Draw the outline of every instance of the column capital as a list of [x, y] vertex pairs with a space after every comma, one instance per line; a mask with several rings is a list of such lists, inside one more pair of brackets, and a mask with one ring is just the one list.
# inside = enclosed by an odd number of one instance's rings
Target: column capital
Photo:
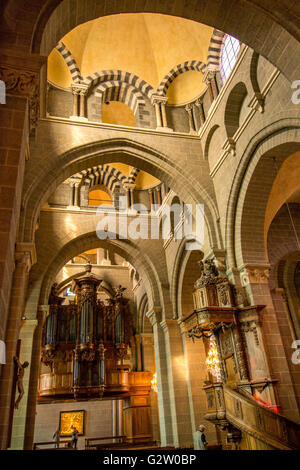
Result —
[[152, 309], [145, 313], [150, 322], [152, 326], [153, 326], [161, 321], [162, 309], [162, 308], [158, 306], [156, 308], [155, 305]]
[[244, 286], [251, 283], [256, 284], [267, 284], [269, 279], [270, 271], [271, 267], [270, 264], [258, 264], [254, 265], [250, 264], [246, 264], [239, 268], [241, 280], [242, 285]]
[[185, 106], [185, 110], [188, 112], [191, 112], [193, 108], [194, 104], [193, 103], [189, 103]]
[[20, 242], [16, 244], [15, 255], [15, 259], [17, 263], [23, 263], [27, 265], [28, 272], [31, 268], [33, 264], [34, 265], [37, 261], [36, 251], [34, 243]]
[[72, 93], [75, 94], [86, 95], [87, 92], [89, 88], [89, 86], [85, 84], [72, 83], [71, 85]]
[[161, 95], [153, 94], [151, 97], [151, 101], [152, 105], [159, 104], [167, 104], [168, 100], [168, 97]]
[[198, 98], [193, 104], [198, 107], [202, 106], [203, 104], [203, 100], [202, 98]]
[[124, 183], [123, 186], [124, 188], [130, 190], [134, 190], [136, 188], [136, 184], [134, 183]]
[[207, 84], [216, 76], [216, 70], [210, 69], [208, 69], [205, 73], [203, 78], [203, 82]]

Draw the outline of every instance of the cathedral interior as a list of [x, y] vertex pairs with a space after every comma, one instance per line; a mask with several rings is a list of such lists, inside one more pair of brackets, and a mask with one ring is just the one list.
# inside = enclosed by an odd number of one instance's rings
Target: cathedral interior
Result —
[[[0, 449], [24, 450], [70, 448], [73, 428], [79, 431], [78, 449], [193, 449], [195, 431], [204, 424], [208, 450], [300, 450], [300, 16], [300, 2], [265, 0], [138, 1], [70, 0], [2, 0], [0, 7], [0, 424]], [[56, 429], [60, 440], [52, 441]]]

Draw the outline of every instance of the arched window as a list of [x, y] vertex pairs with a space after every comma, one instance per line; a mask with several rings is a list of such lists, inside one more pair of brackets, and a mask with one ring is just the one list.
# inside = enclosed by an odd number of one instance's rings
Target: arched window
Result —
[[223, 84], [227, 80], [236, 62], [237, 58], [240, 48], [240, 41], [237, 39], [227, 34], [223, 43], [221, 56], [220, 61], [220, 70], [222, 78]]

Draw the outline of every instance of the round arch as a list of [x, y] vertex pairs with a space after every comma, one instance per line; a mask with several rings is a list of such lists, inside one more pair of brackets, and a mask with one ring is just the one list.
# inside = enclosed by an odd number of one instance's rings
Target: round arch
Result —
[[[48, 55], [58, 42], [66, 33], [80, 24], [102, 16], [124, 13], [137, 13], [141, 12], [167, 14], [193, 20], [216, 28], [237, 38], [242, 42], [248, 45], [265, 57], [276, 66], [292, 81], [300, 75], [300, 64], [292, 67], [285, 58], [300, 55], [300, 35], [297, 20], [297, 15], [291, 19], [290, 12], [295, 10], [295, 3], [291, 0], [287, 0], [284, 5], [279, 3], [275, 5], [260, 4], [255, 0], [238, 0], [234, 3], [230, 0], [202, 0], [200, 4], [192, 0], [184, 3], [174, 2], [170, 5], [169, 0], [162, 0], [158, 2], [137, 2], [133, 0], [128, 0], [125, 4], [117, 2], [112, 4], [98, 0], [87, 0], [83, 2], [79, 0], [49, 0], [46, 5], [36, 5], [30, 31], [31, 35], [30, 48], [31, 52]], [[17, 2], [8, 1], [4, 12], [4, 16], [10, 24], [16, 24], [18, 19], [24, 19], [24, 9], [20, 6], [14, 10], [12, 4]], [[263, 34], [257, 34], [263, 29], [268, 32], [267, 37]], [[284, 54], [278, 54], [282, 49], [282, 44], [286, 45]], [[224, 15], [219, 13], [224, 11]]]
[[[189, 285], [190, 289], [185, 298], [190, 294], [194, 283], [200, 276], [200, 270], [197, 263], [199, 261], [203, 258], [203, 253], [199, 250], [194, 250], [192, 251], [186, 250], [186, 239], [183, 239], [179, 246], [176, 254], [170, 287], [170, 292], [173, 309], [173, 318], [181, 318], [183, 315], [182, 302], [184, 298], [183, 294], [184, 284]], [[192, 295], [190, 295], [189, 305], [192, 305]]]
[[84, 251], [100, 247], [107, 248], [108, 244], [113, 247], [114, 251], [125, 259], [129, 261], [142, 276], [150, 307], [159, 306], [164, 305], [164, 295], [161, 288], [161, 281], [154, 265], [150, 259], [139, 246], [125, 240], [100, 240], [94, 232], [81, 235], [65, 244], [50, 257], [47, 265], [41, 262], [34, 265], [30, 272], [30, 276], [26, 306], [25, 310], [32, 315], [32, 312], [37, 310], [38, 306], [47, 304], [51, 287], [57, 274], [68, 261]]
[[266, 209], [269, 195], [277, 173], [274, 163], [274, 156], [279, 169], [286, 158], [300, 148], [300, 142], [299, 133], [300, 123], [298, 119], [286, 119], [278, 122], [260, 132], [249, 144], [241, 159], [231, 188], [230, 197], [227, 205], [225, 243], [228, 267], [236, 266], [240, 267], [246, 264], [268, 264], [268, 260], [265, 247], [264, 226]]
[[149, 147], [127, 139], [109, 139], [88, 144], [73, 148], [61, 155], [57, 155], [56, 158], [46, 159], [44, 168], [40, 170], [35, 180], [30, 180], [30, 186], [23, 194], [23, 211], [20, 229], [20, 237], [33, 241], [35, 228], [41, 207], [60, 184], [72, 175], [85, 169], [99, 165], [101, 159], [101, 164], [119, 161], [141, 169], [162, 180], [178, 194], [179, 198], [186, 203], [205, 203], [205, 219], [211, 244], [220, 245], [220, 236], [217, 222], [218, 214], [215, 202], [206, 190], [202, 186], [197, 179], [192, 177], [173, 160], [167, 156]]

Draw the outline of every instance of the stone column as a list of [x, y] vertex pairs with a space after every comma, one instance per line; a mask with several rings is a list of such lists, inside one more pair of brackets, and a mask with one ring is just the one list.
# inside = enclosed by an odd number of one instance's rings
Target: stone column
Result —
[[[241, 283], [247, 293], [248, 301], [252, 306], [258, 305], [265, 306], [261, 312], [262, 318], [262, 329], [264, 341], [266, 345], [265, 353], [268, 360], [268, 367], [271, 381], [277, 380], [278, 382], [275, 387], [274, 393], [277, 394], [280, 408], [281, 413], [294, 420], [299, 420], [300, 412], [299, 404], [297, 398], [299, 395], [299, 387], [293, 380], [291, 372], [291, 353], [289, 357], [284, 348], [283, 338], [280, 330], [279, 319], [275, 310], [274, 305], [269, 286], [269, 265], [245, 265], [240, 268]], [[265, 348], [263, 343], [260, 348]]]
[[206, 358], [206, 353], [203, 339], [196, 339], [193, 342], [192, 338], [187, 337], [184, 324], [178, 321], [182, 337], [183, 346], [188, 382], [188, 395], [191, 420], [192, 432], [195, 432], [200, 424], [205, 424], [206, 430], [206, 436], [209, 443], [213, 444], [218, 442], [218, 437], [216, 427], [208, 421], [205, 421], [204, 417], [207, 412], [207, 401], [205, 392], [203, 389], [204, 381], [209, 379], [209, 375], [205, 364]]
[[151, 101], [155, 108], [156, 117], [157, 125], [157, 130], [169, 132], [173, 132], [173, 130], [172, 129], [168, 127], [167, 122], [166, 110], [166, 106], [168, 99], [167, 97], [160, 95], [152, 95], [152, 97]]
[[150, 208], [151, 212], [153, 210], [154, 202], [154, 197], [153, 190], [151, 189], [149, 190], [150, 202]]
[[[38, 94], [39, 74], [42, 64], [46, 64], [47, 58], [35, 54], [26, 56], [20, 65], [20, 58], [13, 56], [13, 49], [10, 54], [2, 55], [0, 70], [1, 79], [5, 82], [6, 94], [6, 105], [0, 105], [3, 117], [0, 122], [0, 132], [2, 137], [0, 167], [1, 180], [0, 185], [0, 191], [2, 195], [0, 203], [0, 208], [5, 216], [5, 224], [2, 224], [1, 231], [0, 264], [0, 285], [1, 339], [5, 340], [5, 333], [8, 319], [9, 303], [14, 266], [14, 251], [18, 228], [16, 222], [20, 214], [23, 181], [26, 159], [28, 159], [29, 139], [29, 131], [33, 123], [37, 122], [38, 114]], [[4, 368], [4, 366], [0, 366], [0, 374]], [[9, 118], [16, 115], [17, 119]], [[9, 178], [8, 175], [16, 175]]]
[[173, 430], [173, 443], [174, 447], [189, 446], [193, 444], [192, 427], [189, 398], [188, 393], [188, 378], [182, 340], [182, 334], [177, 320], [168, 320], [161, 321], [161, 326], [163, 330], [166, 349], [166, 354], [170, 393], [171, 415]]
[[189, 103], [189, 104], [185, 106], [185, 110], [187, 111], [189, 121], [190, 133], [190, 134], [195, 135], [197, 134], [196, 129], [196, 128], [193, 115], [193, 104]]
[[80, 208], [80, 193], [81, 187], [80, 182], [76, 182], [75, 184], [74, 182], [74, 205], [76, 208]]
[[158, 205], [161, 206], [162, 204], [162, 197], [161, 190], [161, 186], [158, 188], [156, 188], [157, 194]]
[[111, 401], [112, 405], [112, 436], [116, 436], [117, 434], [117, 400], [113, 400]]
[[88, 86], [83, 84], [76, 84], [74, 83], [71, 85], [73, 97], [73, 114], [74, 115], [70, 116], [70, 119], [82, 121], [87, 121], [86, 114], [85, 116], [86, 97], [88, 90]]
[[20, 359], [21, 363], [29, 362], [29, 367], [25, 372], [23, 383], [25, 393], [19, 405], [18, 409], [14, 411], [12, 435], [11, 445], [10, 448], [16, 450], [20, 450], [24, 449], [24, 444], [27, 413], [27, 406], [29, 395], [29, 381], [31, 373], [32, 363], [31, 365], [34, 333], [38, 323], [37, 319], [28, 319], [22, 320], [22, 324], [19, 338], [21, 342]]
[[38, 308], [37, 315], [32, 315], [37, 317], [37, 326], [34, 331], [33, 340], [30, 370], [30, 378], [27, 401], [26, 422], [24, 441], [24, 449], [29, 450], [33, 449], [34, 431], [35, 427], [36, 405], [37, 405], [36, 398], [38, 392], [38, 388], [40, 371], [40, 364], [43, 326], [47, 315], [49, 311], [49, 305], [39, 305]]
[[[155, 364], [154, 349], [154, 337], [153, 333], [140, 333], [143, 353], [143, 360], [144, 370], [152, 373], [152, 378], [156, 372]], [[158, 406], [157, 391], [151, 390], [150, 395], [151, 415], [153, 441], [160, 441], [159, 419], [158, 412]]]
[[206, 84], [208, 87], [211, 103], [216, 99], [219, 93], [217, 84], [216, 79], [216, 72], [213, 70], [208, 70], [205, 75], [203, 80]]
[[131, 185], [129, 189], [130, 191], [130, 202], [131, 202], [130, 206], [131, 208], [134, 204], [134, 195], [135, 185]]
[[70, 190], [69, 195], [69, 203], [68, 208], [72, 208], [74, 207], [75, 193], [75, 184], [74, 182], [70, 182], [69, 185]]
[[[0, 449], [7, 449], [8, 439], [12, 423], [11, 404], [15, 368], [14, 359], [16, 352], [17, 343], [19, 336], [24, 309], [26, 289], [30, 267], [36, 262], [36, 257], [34, 244], [30, 243], [17, 243], [15, 253], [15, 268], [13, 278], [9, 311], [6, 333], [6, 363], [3, 367], [2, 375], [0, 385]], [[26, 369], [25, 374], [30, 372]]]
[[79, 90], [75, 88], [72, 87], [73, 103], [73, 112], [71, 117], [69, 118], [74, 119], [79, 117], [79, 109], [78, 111], [79, 103]]
[[197, 106], [199, 110], [200, 122], [200, 127], [202, 127], [204, 125], [205, 121], [205, 115], [204, 111], [203, 102], [201, 99], [197, 99], [195, 103], [195, 106]]

